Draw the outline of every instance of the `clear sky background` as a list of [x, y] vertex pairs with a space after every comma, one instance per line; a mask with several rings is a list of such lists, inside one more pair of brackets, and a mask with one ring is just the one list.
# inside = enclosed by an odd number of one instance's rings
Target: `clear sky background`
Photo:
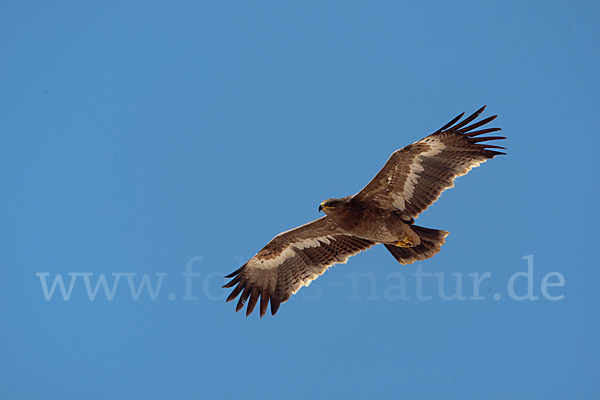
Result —
[[[533, 399], [598, 398], [600, 343], [598, 239], [598, 137], [600, 29], [597, 20], [600, 10], [590, 2], [397, 2], [321, 1], [317, 2], [1, 1], [0, 6], [0, 272], [0, 399], [63, 399], [364, 398], [371, 393], [387, 398], [428, 399]], [[379, 246], [335, 267], [280, 307], [277, 317], [235, 314], [233, 304], [224, 302], [223, 275], [235, 270], [277, 233], [316, 218], [319, 201], [355, 193], [367, 183], [394, 150], [431, 133], [460, 112], [470, 112], [487, 103], [486, 115], [500, 114], [494, 125], [503, 128], [509, 155], [492, 160], [456, 182], [418, 221], [420, 225], [451, 231], [438, 256], [404, 268]], [[85, 290], [85, 276], [93, 288], [102, 273], [112, 286], [115, 273], [123, 273], [111, 301], [101, 288], [92, 301]], [[59, 273], [69, 287], [69, 273], [76, 273], [71, 294], [64, 300], [58, 286], [47, 301], [41, 284], [45, 278], [49, 287]], [[537, 300], [515, 300], [528, 292], [527, 277], [517, 277], [512, 298], [508, 286], [512, 274], [528, 271], [528, 256], [533, 255], [532, 294]], [[144, 286], [137, 301], [131, 296], [129, 279], [137, 289], [145, 273], [157, 292], [154, 301]], [[456, 293], [456, 276], [461, 278], [464, 300], [445, 300], [439, 293], [439, 276], [448, 295]], [[476, 301], [471, 274], [486, 274]], [[416, 271], [424, 273], [422, 294], [431, 300], [418, 299]], [[187, 294], [183, 274], [188, 263], [194, 274]], [[398, 286], [404, 277], [404, 299]]]

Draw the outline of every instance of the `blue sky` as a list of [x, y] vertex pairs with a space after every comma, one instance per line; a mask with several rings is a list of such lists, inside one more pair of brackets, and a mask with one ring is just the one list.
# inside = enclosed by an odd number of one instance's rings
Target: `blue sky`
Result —
[[[598, 200], [597, 168], [600, 49], [597, 5], [586, 2], [345, 2], [37, 2], [3, 1], [0, 7], [0, 133], [0, 243], [2, 328], [0, 334], [0, 397], [9, 399], [200, 398], [363, 398], [369, 394], [408, 399], [520, 398], [533, 399], [596, 398], [598, 394], [600, 335], [597, 246]], [[382, 248], [375, 248], [333, 268], [282, 306], [276, 317], [245, 317], [224, 300], [223, 277], [253, 255], [275, 234], [316, 218], [319, 201], [355, 193], [367, 183], [394, 150], [431, 133], [461, 111], [473, 111], [485, 103], [507, 137], [508, 156], [496, 158], [462, 178], [417, 220], [420, 225], [451, 231], [439, 255], [403, 268]], [[120, 277], [110, 299], [101, 287], [92, 301], [84, 282], [93, 289], [102, 275], [110, 286]], [[442, 281], [445, 295], [454, 293], [459, 279], [464, 300], [448, 300], [438, 293]], [[64, 299], [59, 286], [47, 293], [58, 276], [71, 291]], [[472, 280], [487, 274], [476, 295]], [[145, 275], [155, 292], [139, 289]], [[531, 284], [533, 299], [518, 300]], [[195, 275], [185, 281], [186, 264]]]

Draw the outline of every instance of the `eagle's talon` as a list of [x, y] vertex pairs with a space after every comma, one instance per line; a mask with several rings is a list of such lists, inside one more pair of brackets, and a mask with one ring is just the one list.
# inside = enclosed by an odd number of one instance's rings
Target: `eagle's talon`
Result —
[[407, 237], [402, 240], [395, 243], [397, 244], [394, 244], [398, 247], [409, 248], [414, 246], [414, 242]]

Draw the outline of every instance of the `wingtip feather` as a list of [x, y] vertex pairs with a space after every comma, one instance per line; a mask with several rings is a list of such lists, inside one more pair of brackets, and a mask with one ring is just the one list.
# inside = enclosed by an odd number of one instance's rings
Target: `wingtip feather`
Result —
[[453, 125], [463, 117], [465, 113], [463, 112], [462, 112], [439, 129], [432, 134], [436, 134], [441, 132], [447, 129]]
[[497, 115], [493, 115], [482, 120], [467, 126], [461, 128], [458, 132], [462, 133], [466, 133], [475, 129], [492, 121], [497, 118]]
[[246, 286], [243, 292], [240, 296], [240, 297], [236, 306], [236, 312], [243, 308], [244, 304], [245, 305], [248, 298], [249, 297], [252, 290], [251, 287]]
[[274, 316], [277, 312], [279, 308], [281, 303], [280, 302], [278, 299], [271, 298], [271, 303], [270, 301], [271, 308], [270, 306], [271, 311], [271, 315], [273, 315]]
[[232, 301], [232, 300], [236, 298], [245, 287], [245, 284], [240, 283], [235, 287], [226, 300], [226, 302]]
[[225, 278], [232, 278], [240, 273], [241, 271], [245, 266], [245, 264], [239, 268], [231, 273], [225, 276]]
[[260, 293], [258, 290], [253, 290], [247, 304], [246, 316], [249, 316], [253, 311], [257, 303]]

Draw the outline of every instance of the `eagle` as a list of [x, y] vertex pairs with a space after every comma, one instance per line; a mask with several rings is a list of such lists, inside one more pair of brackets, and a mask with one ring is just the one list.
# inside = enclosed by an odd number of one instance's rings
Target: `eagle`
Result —
[[400, 264], [408, 264], [431, 257], [440, 251], [449, 232], [415, 225], [414, 221], [420, 214], [436, 201], [445, 189], [453, 187], [455, 178], [464, 175], [487, 160], [506, 153], [499, 151], [506, 148], [486, 142], [506, 139], [502, 136], [481, 136], [501, 129], [497, 128], [478, 129], [495, 119], [496, 115], [474, 122], [484, 110], [484, 106], [462, 121], [462, 113], [430, 135], [394, 152], [383, 167], [369, 183], [355, 195], [322, 201], [318, 207], [325, 215], [313, 221], [275, 236], [264, 248], [237, 270], [225, 277], [231, 279], [222, 288], [233, 288], [226, 301], [234, 300], [238, 295], [237, 312], [247, 303], [246, 316], [252, 313], [260, 299], [260, 318], [264, 316], [270, 303], [271, 314], [275, 315], [281, 304], [322, 274], [334, 264], [347, 262], [348, 258], [377, 244], [382, 244]]

